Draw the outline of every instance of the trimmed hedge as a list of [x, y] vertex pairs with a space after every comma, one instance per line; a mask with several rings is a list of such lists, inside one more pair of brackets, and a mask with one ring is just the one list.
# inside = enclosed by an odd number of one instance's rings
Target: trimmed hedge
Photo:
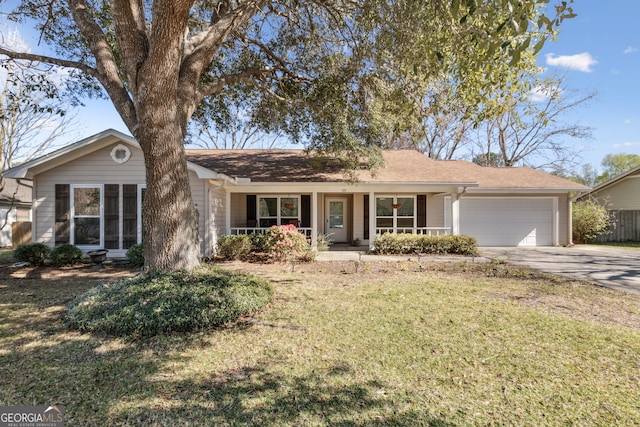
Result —
[[274, 293], [271, 284], [264, 279], [243, 273], [227, 271], [215, 267], [204, 265], [190, 272], [176, 272], [168, 274], [142, 274], [135, 277], [97, 286], [79, 296], [69, 304], [65, 318], [67, 327], [85, 332], [102, 332], [110, 335], [127, 336], [135, 338], [175, 332], [188, 332], [212, 327], [235, 321], [241, 317], [258, 311], [271, 301]]
[[252, 250], [252, 243], [250, 235], [223, 235], [218, 240], [218, 250], [220, 255], [226, 259], [232, 260], [239, 259], [244, 259]]
[[82, 251], [74, 245], [68, 244], [63, 244], [53, 248], [50, 253], [49, 257], [51, 260], [54, 266], [59, 267], [68, 265], [72, 265], [81, 261], [83, 256]]
[[145, 262], [144, 257], [144, 253], [143, 244], [134, 244], [127, 250], [126, 255], [127, 258], [132, 265], [139, 267], [143, 267]]
[[468, 255], [474, 255], [477, 250], [477, 243], [475, 238], [463, 235], [448, 235], [438, 236], [386, 233], [380, 236], [377, 236], [374, 242], [374, 252], [381, 254], [445, 254]]
[[27, 262], [33, 265], [38, 266], [43, 265], [49, 254], [51, 250], [50, 247], [42, 243], [36, 243], [32, 244], [20, 245], [14, 250], [14, 258], [18, 261], [23, 262]]

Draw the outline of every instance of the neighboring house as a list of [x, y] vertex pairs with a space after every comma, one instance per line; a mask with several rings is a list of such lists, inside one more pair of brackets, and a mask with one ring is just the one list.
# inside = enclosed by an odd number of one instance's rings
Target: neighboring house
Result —
[[597, 186], [587, 193], [581, 196], [578, 200], [588, 199], [593, 199], [607, 208], [611, 213], [613, 217], [613, 226], [610, 233], [599, 237], [597, 240], [602, 242], [623, 241], [640, 241], [640, 166], [619, 175], [608, 181]]
[[[561, 245], [571, 243], [570, 192], [587, 191], [587, 187], [529, 168], [486, 168], [464, 161], [435, 161], [413, 150], [384, 151], [386, 165], [373, 176], [366, 170], [358, 171], [358, 182], [345, 182], [342, 171], [328, 165], [319, 170], [303, 150], [186, 150], [193, 200], [198, 210], [202, 253], [207, 256], [214, 251], [219, 236], [260, 231], [274, 225], [293, 223], [313, 242], [320, 235], [328, 235], [332, 241], [372, 246], [374, 235], [386, 232], [430, 234], [465, 234], [473, 236], [484, 246], [529, 246]], [[110, 256], [122, 256], [130, 246], [141, 241], [142, 220], [141, 205], [145, 189], [145, 173], [142, 152], [133, 138], [113, 130], [108, 130], [9, 170], [7, 176], [32, 179], [34, 184], [33, 240], [51, 245], [69, 242], [83, 249], [107, 248]]]
[[13, 246], [14, 235], [12, 231], [14, 223], [18, 222], [26, 225], [28, 231], [31, 218], [32, 192], [31, 181], [27, 180], [20, 180], [4, 178], [2, 182], [3, 187], [0, 193], [0, 247], [8, 247]]

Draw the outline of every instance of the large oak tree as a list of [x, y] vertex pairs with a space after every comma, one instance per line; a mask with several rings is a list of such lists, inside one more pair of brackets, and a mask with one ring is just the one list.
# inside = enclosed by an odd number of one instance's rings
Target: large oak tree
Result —
[[[388, 82], [430, 78], [444, 71], [453, 72], [471, 88], [499, 83], [499, 75], [493, 73], [495, 59], [508, 56], [514, 65], [530, 43], [543, 43], [545, 36], [564, 18], [573, 14], [567, 2], [559, 2], [547, 15], [543, 13], [550, 0], [434, 0], [154, 0], [22, 0], [12, 16], [26, 24], [34, 23], [43, 41], [54, 49], [51, 55], [28, 54], [1, 47], [0, 52], [13, 60], [34, 60], [71, 68], [76, 83], [72, 90], [93, 94], [103, 91], [110, 98], [126, 125], [141, 145], [145, 158], [147, 187], [144, 205], [143, 238], [147, 268], [158, 270], [190, 269], [198, 263], [199, 253], [197, 212], [192, 203], [183, 146], [190, 120], [200, 107], [215, 120], [234, 122], [226, 113], [231, 101], [238, 102], [266, 132], [280, 131], [320, 153], [339, 155], [351, 169], [364, 160], [376, 159], [376, 148], [389, 133], [388, 111], [379, 107]], [[481, 103], [483, 90], [474, 90], [468, 101]]]

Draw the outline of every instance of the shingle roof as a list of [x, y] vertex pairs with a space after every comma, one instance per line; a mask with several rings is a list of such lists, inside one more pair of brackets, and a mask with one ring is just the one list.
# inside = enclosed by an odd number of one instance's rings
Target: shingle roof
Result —
[[[478, 183], [480, 189], [558, 189], [587, 190], [588, 187], [530, 168], [496, 168], [484, 167], [462, 160], [449, 161], [433, 160], [414, 150], [390, 150], [382, 152], [386, 165], [378, 170], [373, 177], [369, 171], [363, 170], [358, 172], [358, 178], [360, 182], [389, 183], [395, 182], [416, 183]], [[302, 150], [199, 150], [187, 150], [187, 160], [198, 165], [233, 178], [250, 178], [252, 182], [342, 182], [345, 178], [343, 173], [337, 166], [330, 166], [320, 169], [313, 166], [312, 157]]]

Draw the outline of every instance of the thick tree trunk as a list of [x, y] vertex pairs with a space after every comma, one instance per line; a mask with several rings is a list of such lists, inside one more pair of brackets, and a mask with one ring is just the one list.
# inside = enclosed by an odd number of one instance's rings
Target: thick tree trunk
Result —
[[143, 207], [143, 232], [145, 268], [154, 271], [166, 271], [189, 270], [197, 266], [200, 261], [200, 252], [198, 226], [198, 213], [193, 203], [186, 164], [183, 142], [184, 134], [179, 123], [169, 120], [160, 110], [141, 122], [147, 124], [140, 127], [135, 135], [143, 150], [145, 159], [147, 188], [145, 193]]

